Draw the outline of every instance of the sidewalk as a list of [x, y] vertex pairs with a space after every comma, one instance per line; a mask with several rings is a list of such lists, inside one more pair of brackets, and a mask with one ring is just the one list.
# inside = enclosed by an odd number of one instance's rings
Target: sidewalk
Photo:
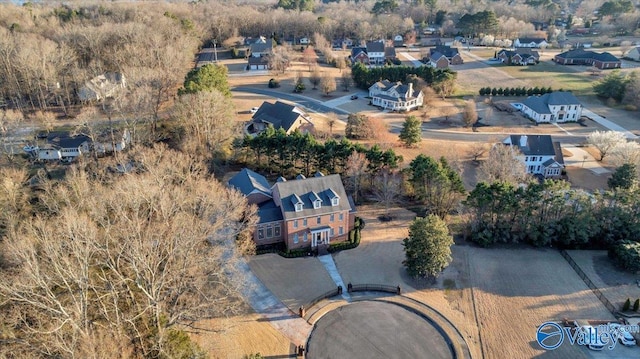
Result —
[[624, 134], [627, 139], [636, 139], [639, 137], [622, 127], [616, 124], [589, 110], [583, 107], [582, 115], [590, 118], [599, 124], [609, 129], [609, 130], [621, 132]]
[[332, 279], [333, 279], [337, 286], [341, 286], [343, 289], [342, 298], [348, 301], [351, 301], [351, 296], [347, 291], [347, 287], [344, 283], [332, 257], [329, 253], [328, 255], [319, 256], [317, 257], [319, 261], [323, 264]]
[[406, 52], [401, 52], [398, 54], [404, 57], [408, 60], [412, 62], [412, 63], [415, 67], [419, 67], [424, 65], [423, 63]]

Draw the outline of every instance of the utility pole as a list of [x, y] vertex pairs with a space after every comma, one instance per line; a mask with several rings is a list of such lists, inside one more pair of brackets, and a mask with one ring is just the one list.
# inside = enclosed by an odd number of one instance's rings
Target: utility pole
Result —
[[218, 62], [217, 55], [217, 44], [215, 39], [213, 40], [214, 52], [214, 62], [216, 63]]

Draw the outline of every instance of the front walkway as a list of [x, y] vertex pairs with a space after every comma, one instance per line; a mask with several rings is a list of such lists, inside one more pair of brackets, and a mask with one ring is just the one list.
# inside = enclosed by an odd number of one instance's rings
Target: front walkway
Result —
[[601, 166], [601, 164], [590, 154], [586, 151], [578, 147], [571, 145], [564, 145], [563, 143], [562, 148], [572, 153], [572, 157], [565, 157], [564, 162], [566, 166], [571, 166], [584, 168], [589, 170], [598, 175], [603, 174], [610, 173], [611, 171]]
[[341, 287], [343, 290], [342, 294], [342, 298], [348, 301], [351, 301], [351, 296], [347, 291], [347, 287], [346, 287], [338, 270], [333, 259], [332, 255], [328, 254], [326, 255], [318, 256], [319, 261], [323, 264], [330, 276], [336, 284], [336, 285]]

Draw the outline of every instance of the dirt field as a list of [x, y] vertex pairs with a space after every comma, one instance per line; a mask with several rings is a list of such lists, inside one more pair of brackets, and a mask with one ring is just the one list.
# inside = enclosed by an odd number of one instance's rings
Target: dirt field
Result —
[[213, 358], [237, 359], [250, 354], [260, 353], [265, 357], [272, 357], [285, 358], [295, 352], [289, 340], [266, 321], [262, 321], [260, 315], [253, 313], [227, 318], [204, 320], [197, 323], [198, 327], [203, 330], [199, 333], [190, 335], [193, 340]]
[[558, 321], [564, 318], [577, 319], [594, 319], [611, 320], [615, 319], [605, 308], [574, 271], [562, 256], [555, 250], [533, 249], [486, 249], [474, 248], [469, 254], [469, 263], [473, 286], [475, 303], [480, 327], [483, 351], [485, 358], [528, 358], [544, 354], [545, 357], [566, 358], [580, 358], [584, 353], [581, 349], [567, 345], [563, 345], [552, 352], [546, 352], [538, 346], [535, 340], [535, 331], [540, 324], [549, 321]]

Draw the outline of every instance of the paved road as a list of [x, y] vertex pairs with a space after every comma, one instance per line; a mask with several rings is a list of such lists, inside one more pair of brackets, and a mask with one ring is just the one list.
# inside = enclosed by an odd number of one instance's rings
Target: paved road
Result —
[[308, 97], [295, 94], [289, 94], [267, 89], [263, 89], [251, 87], [240, 86], [232, 88], [232, 91], [243, 92], [263, 95], [281, 99], [288, 101], [294, 102], [305, 108], [316, 112], [325, 113], [331, 112], [342, 115], [348, 115], [349, 112], [341, 109], [324, 105], [322, 102]]
[[454, 358], [448, 343], [449, 339], [444, 337], [440, 331], [419, 315], [394, 304], [366, 301], [343, 306], [328, 313], [317, 322], [308, 342], [308, 352], [306, 357], [310, 359], [339, 358], [392, 358], [396, 359], [415, 358]]

